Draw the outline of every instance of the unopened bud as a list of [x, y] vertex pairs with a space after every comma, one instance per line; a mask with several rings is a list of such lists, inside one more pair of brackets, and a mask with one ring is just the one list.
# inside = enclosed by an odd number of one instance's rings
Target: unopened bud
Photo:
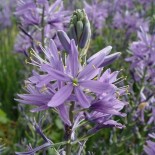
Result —
[[90, 24], [87, 16], [84, 10], [81, 10], [79, 9], [75, 11], [74, 12], [71, 18], [69, 29], [69, 35], [70, 39], [74, 39], [76, 43], [77, 46], [78, 44], [78, 47], [82, 49], [87, 48], [88, 44], [89, 45], [91, 34]]

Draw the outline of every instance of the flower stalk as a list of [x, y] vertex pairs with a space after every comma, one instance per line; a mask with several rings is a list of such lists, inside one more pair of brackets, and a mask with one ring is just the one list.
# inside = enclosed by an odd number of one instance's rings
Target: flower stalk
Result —
[[[71, 144], [71, 140], [72, 126], [67, 126], [66, 129], [67, 141], [68, 141], [66, 145], [66, 155], [71, 155], [71, 149], [72, 145]], [[69, 111], [69, 115], [71, 123], [73, 124], [73, 120], [74, 116], [73, 112], [74, 108], [74, 102], [71, 102], [70, 110]]]
[[41, 33], [42, 39], [41, 37], [42, 41], [42, 45], [44, 48], [44, 44], [45, 30], [44, 31], [45, 24], [44, 18], [45, 12], [45, 6], [43, 6], [42, 13], [41, 25], [42, 29], [41, 27]]

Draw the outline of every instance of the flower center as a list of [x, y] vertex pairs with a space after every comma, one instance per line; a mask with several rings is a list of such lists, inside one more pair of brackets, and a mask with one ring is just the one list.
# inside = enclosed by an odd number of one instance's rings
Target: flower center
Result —
[[73, 81], [73, 86], [78, 86], [78, 79], [74, 78], [76, 79], [73, 79], [72, 83]]

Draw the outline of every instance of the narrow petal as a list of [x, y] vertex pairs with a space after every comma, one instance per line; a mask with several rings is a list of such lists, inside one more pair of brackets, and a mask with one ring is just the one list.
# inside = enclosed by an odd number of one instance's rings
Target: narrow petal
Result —
[[43, 106], [40, 106], [31, 110], [30, 111], [34, 113], [34, 112], [38, 112], [49, 109], [50, 108], [46, 105], [41, 105]]
[[48, 106], [51, 107], [57, 107], [65, 102], [70, 96], [72, 92], [73, 88], [74, 87], [70, 84], [71, 85], [67, 85], [61, 88], [52, 98], [48, 103]]
[[55, 80], [53, 79], [52, 79], [50, 75], [49, 75], [45, 77], [40, 80], [36, 86], [38, 87], [42, 87], [48, 84], [50, 82]]
[[88, 134], [93, 134], [104, 128], [112, 128], [113, 127], [121, 129], [125, 128], [125, 126], [120, 123], [117, 122], [113, 120], [110, 120], [106, 121], [104, 123], [100, 124], [98, 124], [93, 128], [88, 131]]
[[108, 84], [104, 84], [101, 82], [90, 80], [87, 81], [83, 81], [79, 82], [80, 85], [85, 88], [89, 89], [93, 92], [95, 92], [101, 94], [105, 91], [108, 92], [106, 91], [110, 89], [111, 90], [113, 88], [112, 85]]
[[26, 152], [15, 152], [16, 155], [30, 155], [35, 153], [40, 150], [42, 150], [51, 146], [53, 144], [49, 143], [46, 143], [42, 145], [30, 150]]
[[51, 66], [47, 65], [46, 66], [45, 64], [41, 66], [41, 69], [44, 71], [48, 72], [51, 76], [51, 78], [55, 79], [56, 80], [64, 81], [65, 82], [70, 81], [70, 78], [68, 77], [69, 76], [64, 73], [58, 70], [52, 68]]
[[70, 40], [66, 33], [62, 30], [59, 30], [57, 33], [60, 41], [62, 45], [66, 51], [66, 52], [70, 53], [71, 48], [70, 47]]
[[45, 103], [40, 102], [36, 101], [38, 102], [34, 101], [32, 101], [19, 99], [13, 99], [16, 101], [22, 104], [26, 104], [31, 105], [40, 106], [44, 104]]
[[96, 72], [96, 71], [99, 67], [104, 61], [105, 57], [107, 53], [107, 52], [111, 50], [111, 46], [109, 46], [103, 49], [103, 52], [102, 52], [96, 56], [92, 59], [92, 57], [90, 63], [81, 71], [78, 77], [80, 79], [90, 79], [91, 75], [95, 72]]
[[49, 45], [49, 51], [54, 58], [54, 59], [58, 60], [59, 59], [58, 52], [57, 48], [53, 40], [51, 38]]
[[57, 10], [58, 6], [59, 8], [62, 2], [62, 0], [56, 0], [55, 3], [52, 4], [49, 9], [49, 13], [51, 13], [56, 12], [56, 8]]
[[72, 38], [71, 43], [71, 54], [69, 54], [69, 63], [72, 75], [74, 77], [77, 75], [79, 67], [78, 53], [78, 49], [77, 48], [74, 40]]
[[75, 87], [74, 92], [75, 90], [75, 94], [78, 100], [80, 105], [84, 108], [86, 108], [90, 107], [90, 102], [86, 96], [83, 92], [79, 87]]
[[106, 55], [108, 55], [111, 51], [112, 47], [111, 46], [107, 46], [107, 47], [98, 52], [92, 56], [87, 60], [87, 63], [89, 63], [94, 59], [99, 56]]
[[50, 96], [48, 95], [44, 95], [40, 94], [36, 95], [30, 94], [17, 94], [18, 96], [24, 100], [34, 101], [38, 102], [36, 101], [41, 101], [39, 102], [44, 101], [42, 102], [48, 101]]
[[63, 104], [57, 107], [57, 108], [59, 112], [59, 114], [63, 122], [68, 125], [71, 126], [71, 123], [69, 117], [69, 113], [66, 106]]
[[94, 110], [93, 111], [101, 112], [101, 113], [113, 115], [117, 115], [123, 117], [127, 116], [126, 115], [125, 113], [122, 113], [113, 108], [106, 107], [102, 106], [99, 105], [99, 107], [95, 106], [97, 107], [93, 106], [90, 108]]
[[104, 67], [112, 63], [117, 59], [120, 57], [121, 53], [119, 52], [106, 56], [103, 62], [99, 67]]

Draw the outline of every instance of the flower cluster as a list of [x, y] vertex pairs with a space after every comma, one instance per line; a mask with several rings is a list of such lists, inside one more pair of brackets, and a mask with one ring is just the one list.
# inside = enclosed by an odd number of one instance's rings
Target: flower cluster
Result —
[[[134, 0], [117, 0], [103, 1], [95, 0], [90, 4], [85, 1], [84, 2], [84, 7], [87, 13], [90, 20], [91, 20], [92, 24], [95, 29], [95, 31], [101, 31], [102, 28], [108, 26], [112, 27], [113, 28], [125, 30], [127, 34], [127, 36], [134, 32], [135, 32], [138, 30], [139, 26], [143, 25], [143, 26], [147, 32], [149, 28], [149, 23], [147, 19], [141, 17], [147, 12], [144, 12], [144, 8], [146, 8], [145, 2], [139, 1], [135, 2]], [[151, 6], [151, 1], [148, 1], [147, 5], [149, 6], [147, 7]], [[112, 24], [111, 22], [109, 26], [107, 21], [108, 20], [112, 21]], [[140, 8], [139, 9], [135, 6], [140, 6]]]
[[0, 25], [0, 30], [4, 30], [2, 29], [12, 26], [12, 21], [11, 20], [13, 13], [14, 5], [13, 5], [15, 1], [16, 0], [4, 1], [2, 0], [1, 4], [0, 5], [0, 22], [1, 20]]
[[[139, 98], [136, 98], [134, 102], [138, 104], [137, 117], [141, 116], [140, 117], [141, 122], [146, 122], [147, 120], [148, 124], [149, 124], [153, 123], [155, 119], [154, 118], [154, 78], [155, 62], [154, 64], [155, 52], [154, 39], [154, 35], [151, 35], [144, 31], [144, 30], [141, 26], [141, 31], [138, 31], [138, 41], [135, 41], [131, 43], [130, 48], [129, 48], [132, 55], [132, 56], [126, 59], [127, 61], [131, 63], [130, 67], [130, 71], [133, 78], [133, 82], [137, 84], [139, 87]], [[147, 111], [147, 113], [153, 113], [148, 117], [150, 118], [146, 119], [145, 111]]]
[[131, 70], [132, 68], [135, 72], [134, 71], [135, 77], [135, 79], [138, 80], [142, 79], [143, 77], [147, 80], [149, 80], [153, 85], [154, 83], [154, 73], [155, 61], [154, 63], [155, 55], [155, 47], [154, 43], [155, 37], [154, 35], [150, 35], [145, 32], [143, 28], [141, 28], [141, 32], [138, 32], [138, 36], [139, 40], [134, 42], [130, 45], [130, 49], [132, 56], [133, 57], [127, 58], [127, 61], [129, 61], [133, 64], [131, 64]]
[[[45, 49], [40, 45], [41, 48], [45, 54], [46, 58], [45, 60], [39, 56], [38, 52], [32, 51], [31, 54], [31, 62], [26, 62], [38, 67], [40, 71], [46, 74], [40, 74], [36, 72], [33, 72], [33, 76], [29, 78], [26, 82], [26, 86], [28, 94], [18, 96], [24, 100], [18, 100], [21, 102], [27, 104], [31, 104], [40, 107], [31, 111], [38, 111], [50, 108], [51, 107], [55, 108], [60, 107], [64, 107], [65, 103], [72, 101], [76, 101], [76, 107], [96, 109], [96, 105], [99, 104], [101, 107], [105, 104], [114, 106], [117, 103], [116, 109], [123, 109], [118, 107], [119, 103], [122, 108], [124, 104], [117, 99], [117, 94], [121, 95], [126, 89], [120, 89], [116, 87], [113, 83], [117, 81], [117, 76], [118, 72], [111, 73], [109, 69], [103, 74], [101, 74], [102, 68], [111, 63], [119, 57], [120, 53], [108, 55], [111, 50], [110, 46], [107, 47], [88, 59], [88, 64], [83, 66], [79, 63], [78, 50], [74, 40], [70, 40], [65, 33], [66, 32], [60, 31], [63, 36], [65, 34], [65, 42], [68, 41], [68, 55], [64, 64], [61, 57], [62, 53], [59, 53], [55, 44], [53, 40], [51, 40], [47, 49]], [[64, 119], [68, 119], [64, 122], [70, 122], [69, 118], [65, 117], [69, 115], [65, 115]], [[62, 112], [63, 115], [67, 112]], [[95, 81], [94, 78], [98, 78]], [[109, 104], [105, 102], [111, 102]]]
[[[24, 52], [27, 56], [28, 54], [29, 49], [33, 47], [34, 49], [39, 46], [37, 46], [36, 42], [42, 42], [43, 46], [44, 46], [45, 41], [45, 37], [47, 39], [52, 38], [56, 40], [57, 40], [56, 31], [56, 30], [60, 29], [64, 29], [65, 25], [69, 22], [69, 15], [68, 17], [69, 12], [63, 10], [63, 4], [62, 0], [57, 0], [52, 4], [47, 0], [36, 0], [38, 1], [33, 0], [29, 0], [25, 1], [21, 0], [18, 0], [18, 1], [15, 14], [18, 18], [20, 22], [20, 26], [19, 27], [21, 31], [20, 32], [17, 37], [15, 47], [15, 51], [20, 52]], [[59, 46], [59, 43], [56, 44]]]
[[103, 2], [99, 2], [99, 0], [94, 0], [94, 2], [93, 0], [91, 4], [90, 4], [85, 1], [84, 2], [84, 7], [88, 16], [89, 19], [94, 27], [94, 29], [96, 29], [100, 31], [103, 28], [104, 24], [105, 21], [108, 16], [108, 9], [106, 8], [107, 4], [108, 3]]
[[141, 25], [143, 25], [143, 26], [147, 32], [149, 28], [149, 24], [148, 20], [146, 20], [142, 18], [141, 19], [138, 13], [134, 13], [130, 11], [126, 10], [127, 11], [124, 11], [120, 12], [122, 11], [116, 12], [116, 13], [113, 20], [113, 26], [118, 29], [123, 29], [124, 27], [126, 31], [127, 30], [128, 33], [126, 34], [131, 34], [132, 32], [136, 32]]
[[126, 114], [120, 112], [123, 108], [127, 104], [119, 99], [121, 96], [125, 94], [127, 87], [118, 87], [117, 85], [123, 79], [117, 79], [119, 71], [113, 72], [109, 69], [103, 72], [103, 68], [111, 63], [116, 60], [120, 56], [119, 52], [113, 54], [109, 54], [112, 48], [110, 45], [89, 58], [86, 62], [83, 62], [79, 54], [78, 47], [76, 44], [74, 39], [70, 39], [64, 31], [60, 30], [58, 32], [60, 41], [66, 52], [64, 58], [64, 52], [58, 51], [57, 47], [53, 40], [50, 40], [48, 46], [42, 47], [41, 43], [39, 46], [44, 54], [44, 60], [34, 49], [31, 53], [30, 63], [29, 60], [27, 63], [31, 64], [37, 67], [37, 71], [33, 71], [33, 75], [25, 81], [27, 94], [19, 94], [19, 99], [15, 99], [21, 103], [32, 105], [38, 107], [31, 110], [32, 112], [36, 112], [53, 108], [59, 115], [61, 119], [64, 124], [66, 131], [69, 127], [69, 134], [67, 137], [71, 136], [72, 141], [76, 140], [75, 131], [78, 126], [79, 126], [81, 121], [86, 120], [94, 126], [89, 130], [87, 134], [94, 134], [99, 130], [106, 127], [113, 127], [122, 128], [125, 126], [112, 119], [112, 116], [119, 116], [124, 117]]
[[[139, 2], [141, 1], [134, 2], [136, 1], [130, 0], [114, 0], [113, 3], [113, 11], [111, 12], [115, 13], [113, 15], [113, 27], [119, 29], [125, 29], [127, 31], [127, 35], [129, 35], [133, 32], [136, 32], [142, 24], [143, 26], [143, 27], [147, 32], [149, 29], [149, 23], [147, 19], [143, 18], [142, 19], [142, 15], [146, 14], [146, 12], [143, 12], [143, 10], [144, 6]], [[139, 9], [135, 6], [140, 6], [141, 9], [137, 10]]]

